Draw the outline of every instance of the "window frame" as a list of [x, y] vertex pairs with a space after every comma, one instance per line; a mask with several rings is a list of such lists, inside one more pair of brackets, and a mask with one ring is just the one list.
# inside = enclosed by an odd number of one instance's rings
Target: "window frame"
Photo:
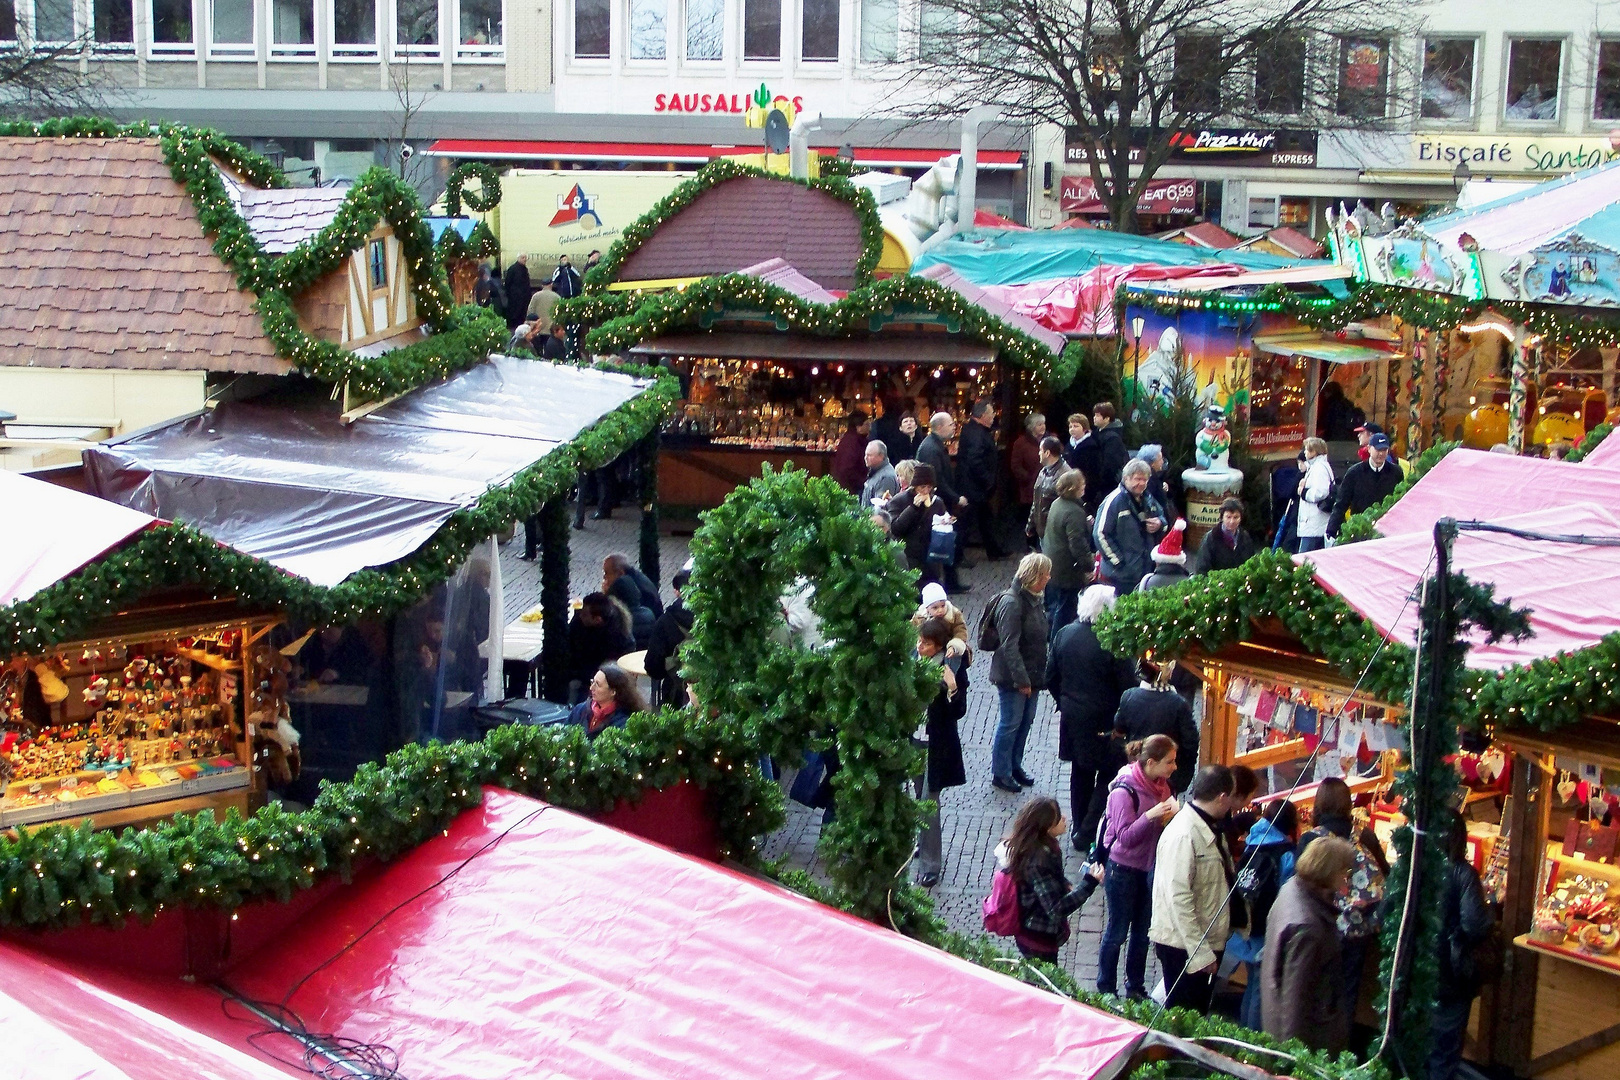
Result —
[[655, 57], [635, 56], [634, 49], [632, 13], [638, 0], [613, 0], [613, 6], [623, 11], [622, 25], [623, 31], [622, 53], [626, 67], [645, 68], [664, 68], [670, 63], [670, 5], [668, 0], [653, 0], [653, 6], [662, 8], [663, 55]]
[[[1482, 64], [1484, 40], [1481, 35], [1440, 33], [1432, 35], [1424, 35], [1418, 40], [1419, 56], [1416, 93], [1417, 97], [1417, 123], [1426, 126], [1473, 127], [1477, 125], [1480, 118]], [[1468, 116], [1462, 118], [1450, 117], [1431, 117], [1423, 115], [1424, 97], [1424, 81], [1429, 43], [1441, 44], [1467, 41], [1474, 47], [1470, 77]]]
[[853, 63], [861, 67], [880, 67], [900, 62], [903, 51], [902, 43], [906, 35], [903, 29], [905, 21], [904, 15], [907, 4], [902, 0], [884, 0], [893, 5], [894, 29], [891, 55], [885, 57], [869, 58], [863, 53], [865, 21], [868, 5], [873, 0], [856, 0], [854, 15]]
[[386, 6], [391, 0], [372, 0], [372, 24], [374, 41], [370, 43], [340, 43], [336, 41], [336, 0], [320, 0], [326, 13], [325, 28], [326, 37], [325, 41], [328, 62], [341, 64], [360, 63], [376, 64], [382, 55], [382, 42], [387, 36], [383, 14]]
[[[1563, 103], [1565, 84], [1569, 77], [1569, 36], [1564, 34], [1513, 34], [1503, 33], [1499, 120], [1503, 125], [1521, 129], [1554, 129], [1563, 122]], [[1558, 77], [1554, 90], [1555, 112], [1552, 118], [1534, 118], [1510, 117], [1507, 111], [1510, 106], [1509, 95], [1512, 74], [1513, 47], [1516, 42], [1556, 43], [1559, 47]]]
[[845, 24], [842, 0], [822, 0], [832, 4], [837, 22], [834, 38], [834, 55], [811, 57], [805, 55], [805, 38], [807, 6], [812, 0], [794, 0], [796, 30], [794, 56], [796, 63], [809, 66], [813, 69], [824, 69], [842, 64], [844, 59], [843, 49]]
[[209, 34], [206, 45], [207, 60], [225, 62], [257, 62], [259, 38], [263, 30], [259, 16], [264, 6], [259, 0], [247, 0], [251, 19], [249, 38], [247, 42], [233, 42], [219, 43], [214, 40], [214, 33], [217, 23], [215, 16], [215, 6], [222, 2], [230, 2], [230, 0], [204, 0], [207, 4]]
[[[778, 14], [775, 56], [768, 57], [749, 57], [747, 46], [748, 34], [748, 12], [751, 0], [738, 0], [738, 16], [737, 24], [739, 65], [746, 69], [780, 68], [787, 58], [788, 51], [783, 44], [783, 32], [788, 25], [787, 3], [783, 0], [772, 0], [776, 5]], [[763, 4], [767, 0], [757, 0]]]
[[[1588, 113], [1588, 122], [1612, 124], [1620, 120], [1620, 35], [1607, 35], [1599, 34], [1594, 40], [1592, 78], [1592, 97]], [[1616, 110], [1614, 116], [1601, 116], [1597, 113], [1600, 87], [1599, 79], [1602, 71], [1602, 50], [1605, 45], [1613, 45], [1616, 50], [1616, 92], [1615, 96]]]
[[[374, 237], [369, 239], [367, 251], [367, 278], [369, 289], [368, 299], [380, 292], [386, 293], [389, 287], [387, 237]], [[379, 269], [381, 273], [381, 282], [378, 281]]]
[[454, 55], [455, 62], [482, 63], [504, 62], [506, 51], [505, 39], [507, 28], [508, 8], [505, 0], [500, 0], [501, 43], [465, 44], [461, 41], [461, 21], [463, 0], [454, 0], [451, 4], [451, 25], [455, 28]]
[[433, 0], [437, 32], [435, 44], [403, 43], [399, 41], [400, 20], [399, 15], [399, 0], [378, 0], [388, 5], [388, 60], [406, 63], [420, 62], [437, 63], [445, 58], [445, 22], [446, 4], [441, 0]]
[[195, 9], [191, 7], [191, 37], [189, 42], [158, 42], [155, 37], [156, 20], [154, 6], [157, 0], [137, 0], [145, 5], [146, 25], [146, 55], [148, 60], [160, 61], [171, 60], [188, 60], [195, 59], [198, 49], [198, 29], [195, 17]]
[[693, 0], [679, 0], [679, 52], [678, 61], [682, 66], [691, 65], [703, 70], [708, 70], [725, 63], [727, 56], [727, 0], [704, 0], [717, 4], [720, 23], [716, 37], [719, 55], [715, 57], [694, 57], [690, 55], [690, 13]]
[[316, 59], [320, 47], [319, 18], [319, 7], [328, 0], [309, 0], [313, 40], [310, 44], [296, 43], [284, 43], [276, 41], [276, 0], [268, 0], [269, 21], [267, 58], [271, 62], [308, 62]]
[[[1291, 107], [1286, 109], [1275, 109], [1261, 103], [1259, 63], [1268, 63], [1272, 57], [1257, 50], [1255, 55], [1256, 65], [1248, 91], [1254, 109], [1269, 116], [1286, 117], [1297, 117], [1305, 112], [1310, 93], [1310, 82], [1312, 75], [1312, 45], [1308, 36], [1302, 31], [1285, 31], [1286, 35], [1297, 45], [1299, 61], [1299, 77]], [[1273, 40], [1285, 36], [1279, 33]]]
[[[1172, 107], [1178, 111], [1185, 111], [1197, 114], [1220, 114], [1226, 103], [1225, 87], [1217, 69], [1213, 87], [1206, 85], [1209, 80], [1209, 73], [1196, 74], [1183, 85], [1181, 76], [1178, 70], [1182, 41], [1208, 43], [1213, 41], [1215, 54], [1218, 59], [1225, 38], [1217, 31], [1190, 31], [1177, 35], [1173, 43], [1171, 61], [1172, 77]], [[1181, 102], [1182, 94], [1201, 95], [1211, 90], [1215, 93], [1213, 103], [1193, 102], [1184, 108]]]
[[[1388, 119], [1393, 91], [1392, 51], [1395, 43], [1391, 36], [1379, 36], [1377, 31], [1342, 33], [1333, 37], [1335, 73], [1332, 109], [1334, 115], [1348, 118], [1364, 120], [1381, 120]], [[1379, 108], [1376, 112], [1348, 112], [1344, 110], [1349, 49], [1354, 43], [1381, 44]], [[1361, 92], [1351, 89], [1351, 93]]]
[[599, 54], [580, 54], [578, 50], [579, 40], [578, 32], [579, 20], [577, 10], [580, 0], [553, 0], [554, 3], [567, 3], [567, 58], [570, 63], [597, 67], [610, 65], [615, 58], [614, 38], [616, 25], [619, 20], [614, 17], [617, 5], [610, 0], [606, 2], [608, 21], [607, 32], [605, 36], [606, 52]]

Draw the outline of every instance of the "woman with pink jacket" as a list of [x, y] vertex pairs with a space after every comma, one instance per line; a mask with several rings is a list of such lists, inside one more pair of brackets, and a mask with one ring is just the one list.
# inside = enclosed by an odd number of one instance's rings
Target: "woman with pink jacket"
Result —
[[1107, 853], [1104, 887], [1107, 900], [1107, 918], [1100, 949], [1098, 991], [1116, 995], [1120, 948], [1128, 942], [1126, 958], [1127, 998], [1146, 998], [1145, 982], [1152, 908], [1152, 875], [1160, 833], [1178, 808], [1168, 782], [1176, 767], [1177, 749], [1174, 739], [1157, 733], [1125, 748], [1130, 763], [1123, 767], [1109, 786], [1101, 844]]

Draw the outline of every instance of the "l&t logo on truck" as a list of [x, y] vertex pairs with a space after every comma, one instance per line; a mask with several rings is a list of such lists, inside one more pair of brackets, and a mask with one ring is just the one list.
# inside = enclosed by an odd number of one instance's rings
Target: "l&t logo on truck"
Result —
[[596, 227], [600, 228], [603, 224], [597, 210], [597, 197], [584, 192], [582, 186], [576, 183], [567, 194], [557, 196], [558, 208], [549, 225], [554, 228], [577, 223], [582, 224], [588, 218], [595, 222]]

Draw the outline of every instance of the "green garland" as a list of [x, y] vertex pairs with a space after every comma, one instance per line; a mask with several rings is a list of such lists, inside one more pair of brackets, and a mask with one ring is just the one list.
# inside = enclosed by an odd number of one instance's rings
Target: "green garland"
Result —
[[218, 821], [209, 810], [124, 834], [79, 827], [20, 828], [15, 838], [0, 835], [0, 925], [52, 928], [150, 918], [167, 906], [233, 908], [255, 899], [286, 899], [332, 872], [347, 879], [358, 862], [399, 856], [447, 827], [460, 812], [482, 801], [481, 785], [496, 785], [586, 813], [606, 812], [621, 800], [638, 801], [643, 792], [689, 780], [709, 793], [724, 856], [750, 864], [756, 860], [757, 839], [784, 821], [779, 789], [759, 774], [756, 752], [731, 728], [672, 710], [633, 716], [624, 729], [610, 729], [589, 742], [579, 727], [508, 726], [494, 730], [481, 742], [406, 746], [379, 764], [363, 764], [349, 783], [325, 784], [309, 810], [293, 813], [271, 804], [245, 820], [234, 810]]
[[1614, 425], [1604, 422], [1594, 427], [1583, 439], [1581, 443], [1566, 456], [1565, 461], [1572, 463], [1577, 463], [1581, 461], [1595, 449], [1614, 429]]
[[713, 188], [729, 181], [746, 177], [763, 178], [820, 191], [851, 204], [859, 220], [862, 234], [862, 251], [854, 271], [854, 284], [860, 286], [869, 283], [881, 257], [883, 242], [883, 229], [875, 201], [869, 191], [855, 186], [839, 175], [808, 179], [784, 176], [728, 159], [714, 160], [658, 202], [640, 218], [626, 227], [597, 265], [584, 276], [584, 291], [588, 294], [601, 292], [617, 280], [622, 264], [671, 218], [692, 204], [697, 198]]
[[[444, 197], [448, 216], [453, 218], [462, 216], [463, 203], [474, 212], [485, 213], [493, 210], [501, 200], [502, 194], [500, 176], [495, 168], [485, 163], [471, 161], [462, 163], [452, 170], [448, 178]], [[464, 186], [468, 179], [477, 179], [481, 188], [478, 192], [465, 191]]]
[[595, 296], [558, 305], [566, 320], [588, 325], [594, 315], [605, 320], [585, 335], [585, 347], [594, 353], [616, 353], [681, 326], [707, 326], [727, 311], [740, 318], [754, 317], [772, 322], [778, 329], [838, 338], [867, 330], [883, 319], [905, 320], [909, 314], [942, 321], [949, 330], [991, 347], [1006, 361], [1034, 372], [1055, 392], [1073, 380], [1085, 353], [1083, 347], [1072, 343], [1058, 356], [1039, 341], [990, 314], [955, 291], [930, 279], [907, 275], [887, 278], [854, 290], [834, 304], [814, 303], [762, 279], [739, 273], [701, 279], [682, 290], [640, 294], [639, 305], [627, 313], [625, 300], [603, 301]]
[[[883, 542], [873, 522], [858, 513], [854, 498], [828, 477], [813, 478], [791, 467], [779, 473], [766, 464], [762, 474], [707, 513], [692, 542], [693, 574], [684, 598], [696, 621], [682, 654], [682, 670], [702, 708], [760, 752], [791, 761], [805, 748], [836, 746], [840, 768], [833, 780], [837, 819], [822, 831], [821, 843], [840, 904], [863, 918], [905, 929], [927, 924], [931, 916], [926, 894], [899, 878], [916, 842], [919, 811], [906, 786], [921, 764], [909, 740], [938, 684], [938, 674], [914, 658], [915, 633], [908, 618], [915, 604], [914, 574], [899, 568], [893, 545]], [[774, 632], [783, 625], [777, 598], [801, 577], [815, 585], [814, 607], [826, 645], [815, 649], [783, 643]]]
[[184, 525], [156, 525], [78, 572], [24, 600], [0, 609], [0, 655], [32, 655], [61, 642], [81, 637], [95, 624], [158, 589], [185, 585], [202, 587], [213, 595], [278, 609], [317, 625], [342, 625], [401, 612], [455, 572], [474, 545], [511, 524], [537, 513], [547, 501], [564, 499], [579, 469], [599, 466], [625, 452], [660, 425], [678, 391], [678, 380], [667, 372], [631, 367], [628, 373], [656, 378], [653, 385], [497, 488], [490, 489], [472, 506], [459, 510], [415, 553], [387, 566], [360, 570], [335, 586], [323, 588], [219, 544]]

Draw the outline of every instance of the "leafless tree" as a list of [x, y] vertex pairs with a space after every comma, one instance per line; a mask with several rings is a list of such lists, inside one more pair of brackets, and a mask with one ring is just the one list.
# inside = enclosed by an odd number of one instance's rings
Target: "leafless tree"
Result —
[[16, 40], [0, 48], [0, 116], [18, 119], [41, 119], [55, 116], [94, 115], [104, 111], [101, 81], [96, 77], [94, 65], [82, 71], [80, 60], [95, 46], [90, 31], [71, 41], [46, 43], [31, 41], [19, 26]]
[[415, 152], [410, 140], [416, 118], [440, 88], [440, 83], [429, 81], [427, 71], [413, 72], [415, 66], [402, 57], [389, 65], [389, 83], [398, 105], [392, 116], [393, 126], [385, 143], [389, 162], [401, 177], [426, 197], [426, 188], [432, 184], [431, 167]]
[[1425, 1], [1373, 0], [923, 0], [918, 52], [907, 68], [902, 99], [919, 103], [898, 110], [913, 119], [939, 119], [981, 104], [996, 105], [1006, 121], [1062, 125], [1077, 163], [1086, 164], [1114, 228], [1135, 232], [1137, 202], [1180, 139], [1204, 129], [1230, 127], [1367, 129], [1388, 126], [1402, 116], [1414, 81], [1403, 65]]

